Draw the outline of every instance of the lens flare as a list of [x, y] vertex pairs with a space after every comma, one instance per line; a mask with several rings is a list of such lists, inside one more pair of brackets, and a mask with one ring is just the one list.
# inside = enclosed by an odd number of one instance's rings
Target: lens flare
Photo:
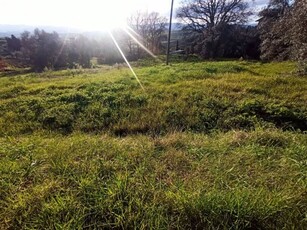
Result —
[[138, 36], [140, 37], [141, 36], [137, 34], [131, 27], [127, 26], [127, 28], [123, 28], [124, 32], [126, 32], [139, 46], [151, 56], [154, 58], [157, 58], [157, 56], [156, 56], [148, 49], [132, 34], [127, 30], [133, 31], [133, 33], [134, 33]]
[[58, 54], [57, 55], [55, 59], [55, 62], [56, 64], [59, 58], [62, 54], [63, 51], [68, 39], [69, 34], [68, 32], [65, 36], [64, 40], [63, 41], [60, 49]]
[[143, 89], [144, 92], [145, 90], [145, 89], [140, 81], [132, 67], [124, 54], [116, 40], [113, 35], [109, 30], [108, 32], [109, 34], [114, 43], [121, 55], [131, 71], [137, 81], [142, 89]]
[[141, 38], [141, 34], [140, 36], [135, 30], [130, 27], [131, 26], [126, 25], [126, 28], [130, 31], [136, 36], [140, 38]]

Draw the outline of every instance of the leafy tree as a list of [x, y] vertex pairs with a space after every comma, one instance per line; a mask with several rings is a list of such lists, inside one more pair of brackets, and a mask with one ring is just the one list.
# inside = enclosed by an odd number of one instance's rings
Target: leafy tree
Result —
[[3, 38], [0, 38], [0, 57], [3, 57], [9, 55], [7, 40]]
[[5, 38], [7, 42], [8, 50], [11, 52], [20, 51], [21, 47], [21, 42], [19, 38], [17, 38], [13, 35], [10, 36], [12, 37], [7, 37]]
[[90, 61], [93, 56], [93, 51], [96, 47], [95, 48], [95, 43], [86, 37], [81, 35], [69, 38], [61, 38], [56, 32], [48, 33], [43, 30], [36, 29], [33, 34], [26, 31], [21, 34], [21, 44], [22, 60], [33, 67], [37, 71], [42, 71], [44, 68], [57, 69], [70, 67], [71, 68], [75, 67], [77, 64], [85, 68], [91, 67], [91, 63]]
[[[226, 25], [220, 33], [220, 38], [218, 41], [218, 48], [215, 52], [215, 57], [228, 58], [234, 58], [255, 59], [259, 59], [260, 55], [260, 51], [259, 48], [260, 44], [260, 40], [257, 28], [255, 26], [233, 25]], [[184, 37], [181, 45], [184, 49], [187, 55], [192, 54], [199, 54], [203, 52], [206, 47], [204, 47], [204, 40], [202, 35], [193, 31], [189, 30], [183, 30]]]
[[22, 33], [21, 38], [21, 42], [23, 55], [24, 59], [28, 61], [28, 62], [35, 70], [40, 71], [44, 69], [45, 67], [49, 68], [53, 68], [60, 54], [60, 50], [61, 48], [59, 35], [56, 32], [52, 33], [48, 33], [43, 30], [35, 29], [33, 36], [28, 32]]
[[31, 59], [35, 57], [34, 56], [35, 52], [34, 53], [35, 45], [35, 41], [33, 37], [31, 37], [31, 33], [28, 31], [24, 31], [21, 35], [21, 43], [22, 61], [25, 62], [27, 64], [31, 65]]
[[220, 56], [227, 58], [234, 58], [255, 59], [259, 59], [260, 55], [260, 51], [259, 48], [260, 44], [260, 40], [258, 32], [256, 27], [252, 26], [232, 25], [228, 25], [223, 31], [221, 38], [220, 48], [219, 50]]
[[91, 67], [91, 62], [90, 62], [92, 55], [92, 50], [91, 41], [86, 37], [82, 35], [79, 35], [75, 37], [70, 39], [69, 48], [69, 54], [68, 54], [70, 66], [74, 64], [72, 63], [76, 63], [85, 68], [87, 68]]
[[247, 2], [243, 0], [186, 0], [183, 4], [179, 9], [177, 13], [177, 17], [191, 30], [197, 32], [201, 35], [201, 41], [199, 44], [201, 48], [201, 53], [203, 57], [208, 58], [214, 58], [218, 56], [218, 52], [220, 48], [222, 35], [228, 25], [239, 24], [245, 23], [251, 14], [249, 10]]
[[[124, 61], [122, 56], [118, 50], [109, 34], [103, 34], [100, 38], [98, 43], [99, 45], [96, 49], [98, 52], [96, 56], [98, 58], [97, 60], [99, 64], [105, 64], [112, 65], [117, 63], [121, 63]], [[133, 59], [137, 57], [138, 56], [131, 56], [133, 55], [127, 46], [127, 42], [129, 39], [128, 35], [121, 30], [115, 30], [111, 32], [113, 36], [121, 48], [124, 53], [130, 55], [127, 55], [127, 58]]]

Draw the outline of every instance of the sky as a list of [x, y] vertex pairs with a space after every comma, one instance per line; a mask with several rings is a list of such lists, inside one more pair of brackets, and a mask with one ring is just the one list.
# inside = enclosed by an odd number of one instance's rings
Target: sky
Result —
[[[125, 23], [127, 17], [137, 11], [146, 11], [150, 12], [155, 11], [164, 16], [168, 16], [171, 3], [171, 0], [85, 0], [87, 1], [79, 0], [0, 0], [1, 11], [0, 16], [0, 24], [19, 25], [27, 25], [38, 26], [42, 25], [47, 26], [52, 26], [73, 27], [91, 30], [104, 29], [107, 27], [115, 27]], [[269, 1], [267, 0], [255, 0], [252, 6], [262, 7]], [[175, 8], [179, 6], [182, 0], [174, 0]]]

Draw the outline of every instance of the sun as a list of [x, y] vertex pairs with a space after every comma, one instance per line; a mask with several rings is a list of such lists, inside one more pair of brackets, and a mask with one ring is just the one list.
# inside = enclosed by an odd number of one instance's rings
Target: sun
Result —
[[41, 28], [45, 26], [70, 27], [76, 27], [85, 30], [104, 30], [119, 27], [121, 27], [126, 24], [127, 18], [137, 11], [155, 11], [159, 12], [165, 10], [165, 5], [162, 5], [169, 0], [88, 0], [84, 1], [68, 0], [31, 0], [23, 1], [25, 0], [11, 1], [3, 1], [1, 7], [9, 10], [4, 10], [0, 15], [0, 20], [1, 24], [37, 26], [36, 27]]
[[109, 1], [90, 0], [86, 1], [80, 1], [80, 3], [76, 3], [73, 8], [73, 11], [68, 14], [70, 20], [68, 24], [72, 26], [87, 30], [105, 30], [112, 29], [125, 26], [128, 17], [131, 10], [131, 6], [129, 5], [129, 1], [125, 0], [115, 0]]
[[[16, 7], [14, 1], [3, 1], [2, 8], [7, 10], [0, 13], [0, 20], [1, 24], [8, 24], [25, 25], [41, 27], [46, 26], [69, 27], [75, 27], [85, 30], [103, 30], [121, 27], [126, 24], [127, 18], [137, 11], [145, 11], [152, 7], [156, 7], [166, 0], [156, 0], [157, 2], [150, 0], [88, 0], [84, 1], [68, 0], [26, 0], [28, 1], [18, 0], [18, 7]], [[12, 13], [12, 9], [14, 9], [14, 14]]]

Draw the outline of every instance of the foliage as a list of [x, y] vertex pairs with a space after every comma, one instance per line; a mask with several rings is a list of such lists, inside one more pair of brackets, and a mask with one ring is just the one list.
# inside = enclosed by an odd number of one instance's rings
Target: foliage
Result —
[[220, 0], [216, 1], [206, 0], [188, 0], [179, 9], [177, 13], [177, 17], [180, 18], [189, 30], [194, 31], [200, 34], [200, 42], [197, 43], [200, 48], [202, 57], [208, 58], [225, 57], [220, 53], [224, 51], [222, 45], [226, 45], [229, 40], [225, 39], [225, 34], [228, 34], [231, 29], [237, 27], [231, 27], [228, 25], [241, 24], [246, 22], [251, 13], [245, 0]]
[[13, 35], [12, 34], [10, 38], [8, 37], [6, 37], [7, 44], [8, 48], [8, 51], [12, 53], [17, 52], [21, 50], [21, 43], [20, 39], [17, 38]]
[[80, 35], [63, 39], [56, 32], [50, 33], [46, 32], [43, 30], [36, 29], [33, 34], [27, 31], [26, 31], [21, 34], [21, 38], [17, 38], [12, 35], [11, 38], [6, 38], [7, 46], [7, 51], [16, 62], [25, 64], [32, 67], [35, 71], [42, 71], [46, 69], [50, 69], [73, 68], [79, 65], [85, 68], [89, 68], [91, 65], [90, 60], [93, 55], [92, 47], [93, 48], [92, 42], [84, 36]]

